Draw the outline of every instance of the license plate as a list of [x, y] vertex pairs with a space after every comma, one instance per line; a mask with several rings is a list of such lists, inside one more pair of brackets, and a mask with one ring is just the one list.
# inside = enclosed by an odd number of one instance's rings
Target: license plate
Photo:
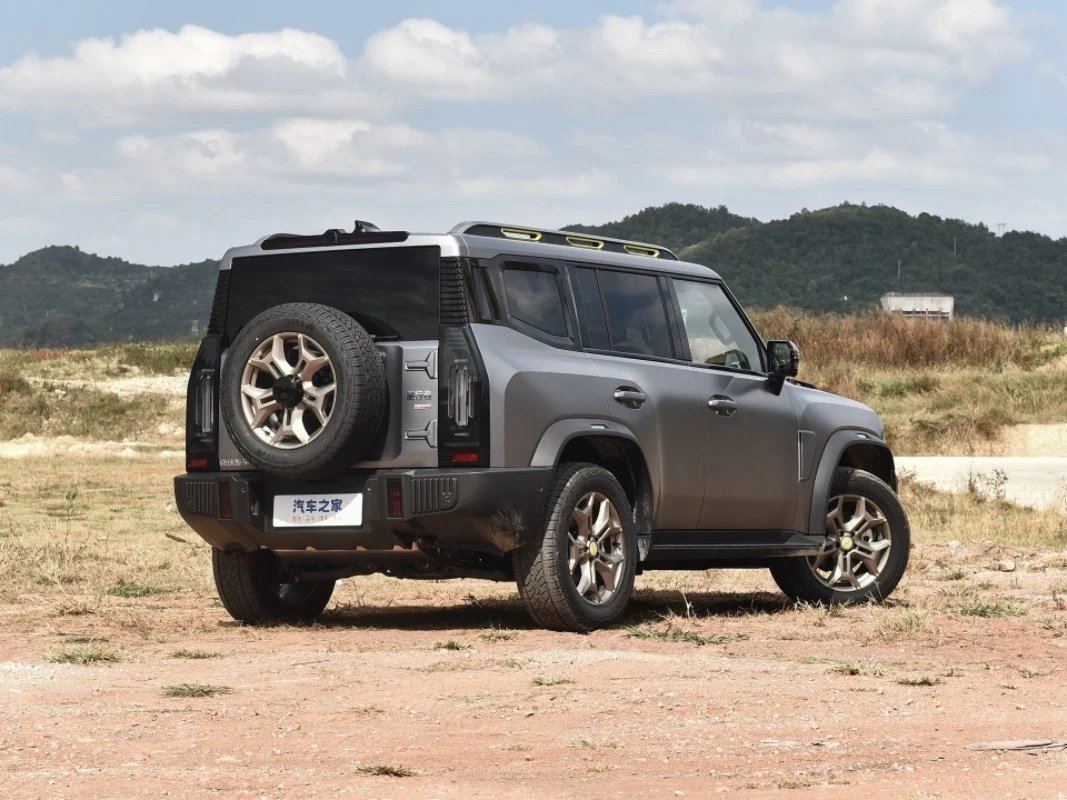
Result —
[[307, 527], [360, 526], [362, 522], [362, 493], [347, 493], [325, 494], [313, 493], [298, 495], [277, 495], [274, 499], [273, 524], [275, 528], [298, 527]]

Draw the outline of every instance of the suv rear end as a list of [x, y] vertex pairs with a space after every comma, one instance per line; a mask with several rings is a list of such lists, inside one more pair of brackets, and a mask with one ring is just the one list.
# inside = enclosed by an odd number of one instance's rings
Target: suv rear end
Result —
[[280, 617], [311, 619], [323, 609], [334, 581], [341, 576], [379, 571], [407, 577], [511, 577], [509, 552], [520, 544], [523, 528], [540, 520], [542, 485], [552, 472], [542, 468], [489, 470], [488, 385], [468, 319], [468, 283], [462, 240], [450, 235], [425, 236], [381, 231], [357, 224], [357, 231], [310, 237], [279, 235], [228, 252], [222, 261], [210, 323], [189, 378], [187, 421], [187, 473], [175, 479], [176, 502], [185, 521], [214, 548], [215, 577], [223, 603], [236, 619], [251, 622]]

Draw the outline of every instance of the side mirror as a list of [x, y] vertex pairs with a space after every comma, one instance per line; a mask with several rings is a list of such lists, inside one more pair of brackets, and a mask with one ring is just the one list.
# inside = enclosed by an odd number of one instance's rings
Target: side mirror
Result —
[[767, 342], [768, 370], [771, 377], [781, 379], [798, 376], [800, 357], [798, 346], [790, 340], [774, 340]]

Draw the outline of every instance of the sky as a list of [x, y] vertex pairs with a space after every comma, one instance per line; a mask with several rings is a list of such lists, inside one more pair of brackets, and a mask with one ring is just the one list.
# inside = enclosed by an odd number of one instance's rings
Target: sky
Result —
[[312, 233], [366, 219], [388, 229], [443, 231], [468, 218], [544, 227], [611, 221], [651, 205], [674, 201], [719, 206], [766, 220], [846, 202], [882, 204], [997, 226], [1067, 237], [1067, 4], [1060, 0], [568, 0], [541, 0], [536, 4], [489, 1], [238, 0], [147, 4], [138, 0], [0, 0], [0, 264], [52, 243], [142, 263], [167, 265], [218, 257], [228, 248], [278, 231]]

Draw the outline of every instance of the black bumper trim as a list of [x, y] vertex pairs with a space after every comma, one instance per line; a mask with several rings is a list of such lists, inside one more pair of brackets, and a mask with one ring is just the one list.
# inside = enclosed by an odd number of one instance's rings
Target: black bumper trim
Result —
[[[325, 550], [329, 551], [364, 550], [387, 551], [412, 548], [414, 544], [442, 550], [465, 550], [502, 555], [522, 545], [543, 522], [546, 493], [554, 470], [530, 467], [526, 469], [354, 470], [322, 482], [288, 481], [253, 472], [195, 473], [175, 477], [175, 497], [180, 515], [209, 544], [220, 549]], [[279, 494], [358, 492], [363, 493], [363, 523], [358, 527], [313, 528], [275, 528], [272, 523], [274, 498]], [[399, 479], [403, 493], [403, 519], [388, 518], [387, 484]], [[230, 519], [219, 518], [219, 484], [230, 483]]]

